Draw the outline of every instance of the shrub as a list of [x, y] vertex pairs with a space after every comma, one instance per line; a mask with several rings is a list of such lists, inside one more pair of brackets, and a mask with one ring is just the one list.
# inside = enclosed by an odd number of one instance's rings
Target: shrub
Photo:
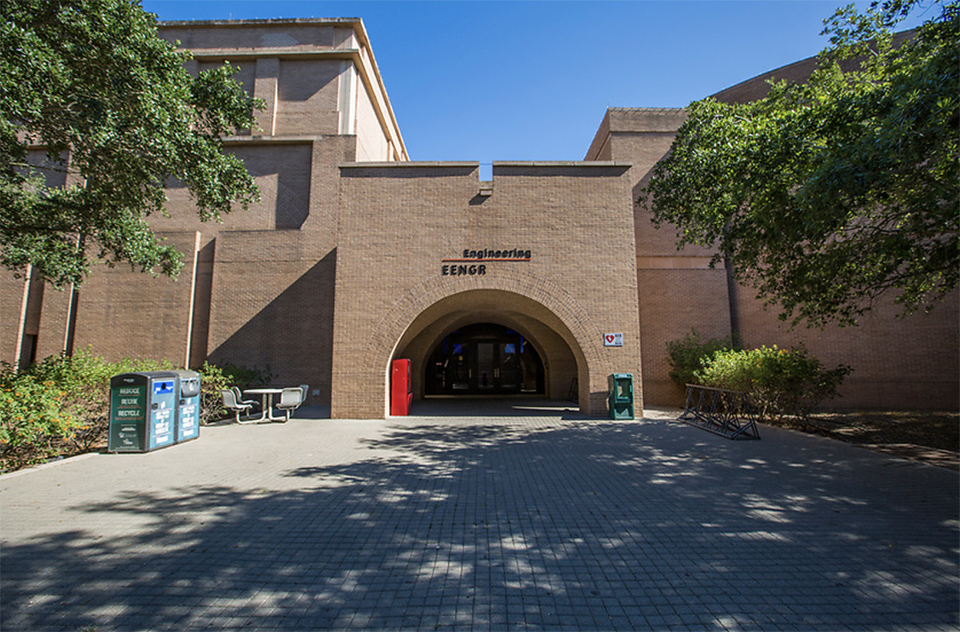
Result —
[[[111, 364], [86, 349], [71, 356], [53, 356], [18, 373], [9, 363], [0, 364], [0, 471], [10, 471], [58, 457], [83, 453], [106, 445], [109, 431], [109, 409], [110, 377], [123, 373], [174, 369], [174, 365], [166, 360], [125, 359]], [[269, 372], [226, 364], [222, 366], [206, 364], [200, 369], [202, 389], [200, 422], [205, 423], [225, 417], [219, 390], [229, 385], [247, 386], [267, 384], [272, 376]]]
[[109, 426], [109, 380], [112, 375], [125, 372], [169, 369], [173, 365], [165, 361], [125, 359], [117, 363], [107, 363], [86, 349], [71, 356], [52, 356], [22, 372], [17, 372], [10, 364], [4, 363], [0, 370], [0, 471], [17, 469], [53, 458], [86, 452], [106, 443]]
[[52, 381], [39, 379], [32, 375], [25, 375], [18, 379], [13, 379], [14, 374], [9, 364], [4, 363], [0, 375], [0, 469], [4, 471], [21, 467], [50, 458], [59, 452], [58, 446], [62, 438], [70, 436], [79, 425], [79, 421], [64, 409], [66, 392]]
[[748, 350], [727, 350], [718, 352], [709, 358], [697, 373], [699, 383], [707, 386], [747, 392], [751, 401], [761, 419], [773, 419], [789, 414], [805, 420], [814, 407], [823, 401], [837, 396], [838, 388], [852, 369], [844, 364], [830, 370], [824, 369], [818, 359], [809, 354], [803, 345], [789, 350], [779, 349], [775, 346]]
[[704, 342], [695, 328], [682, 339], [668, 342], [667, 347], [670, 362], [672, 367], [669, 377], [682, 388], [687, 384], [699, 384], [697, 372], [703, 368], [705, 362], [719, 351], [739, 348], [732, 337], [712, 338]]
[[223, 419], [227, 412], [222, 403], [221, 391], [229, 386], [233, 385], [220, 367], [206, 362], [198, 370], [201, 376], [201, 400], [199, 424], [204, 425]]
[[242, 390], [249, 387], [262, 386], [268, 385], [274, 377], [269, 368], [262, 370], [257, 367], [250, 368], [234, 365], [228, 362], [218, 365], [207, 362], [197, 370], [201, 376], [201, 404], [200, 423], [204, 425], [221, 420], [230, 413], [223, 407], [221, 392], [225, 387], [236, 386]]

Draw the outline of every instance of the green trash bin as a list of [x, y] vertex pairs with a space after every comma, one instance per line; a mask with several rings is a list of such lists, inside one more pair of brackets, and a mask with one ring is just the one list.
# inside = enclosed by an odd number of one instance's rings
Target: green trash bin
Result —
[[608, 379], [609, 394], [608, 395], [608, 406], [611, 419], [634, 419], [634, 399], [633, 378], [633, 374], [611, 374]]
[[119, 374], [111, 378], [109, 452], [146, 452], [174, 444], [176, 439], [175, 432], [177, 405], [178, 375], [168, 371]]

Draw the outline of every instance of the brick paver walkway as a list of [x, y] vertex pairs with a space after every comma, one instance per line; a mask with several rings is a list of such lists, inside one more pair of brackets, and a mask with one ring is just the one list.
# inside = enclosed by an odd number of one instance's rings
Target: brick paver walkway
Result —
[[0, 477], [0, 630], [384, 629], [423, 630], [955, 630], [960, 612], [958, 473], [765, 426], [760, 441], [732, 442], [665, 418], [628, 422], [584, 418], [570, 408], [534, 402], [456, 408], [443, 402], [417, 406], [423, 416], [376, 421], [307, 420], [303, 410], [289, 424], [205, 427], [196, 441], [146, 454], [90, 455], [40, 469]]

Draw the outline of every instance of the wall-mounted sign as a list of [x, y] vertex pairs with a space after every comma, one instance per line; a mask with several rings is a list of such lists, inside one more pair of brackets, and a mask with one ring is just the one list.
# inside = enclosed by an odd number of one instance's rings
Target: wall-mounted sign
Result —
[[532, 253], [531, 249], [516, 248], [499, 250], [493, 249], [463, 249], [461, 258], [452, 258], [442, 259], [441, 276], [459, 276], [463, 275], [476, 276], [486, 275], [488, 262], [527, 262], [531, 260]]
[[623, 347], [623, 333], [605, 333], [603, 336], [604, 344], [605, 346], [618, 347]]
[[452, 259], [444, 259], [445, 262], [452, 261], [450, 262], [472, 261], [476, 262], [483, 261], [530, 261], [533, 252], [530, 249], [518, 248], [512, 249], [480, 249], [476, 250], [470, 249], [464, 249], [462, 252], [462, 258]]
[[482, 264], [478, 265], [472, 264], [471, 265], [465, 264], [445, 264], [441, 266], [441, 276], [449, 276], [468, 275], [472, 276], [477, 275], [482, 276], [486, 274], [486, 265]]

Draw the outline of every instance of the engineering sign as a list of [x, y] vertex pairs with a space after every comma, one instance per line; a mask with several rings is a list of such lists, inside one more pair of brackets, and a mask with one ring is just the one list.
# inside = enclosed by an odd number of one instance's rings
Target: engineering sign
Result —
[[462, 258], [450, 258], [442, 260], [441, 276], [459, 276], [463, 275], [476, 276], [486, 275], [488, 262], [527, 262], [531, 260], [532, 253], [531, 249], [515, 248], [502, 250], [486, 249], [473, 250], [465, 248], [462, 253]]

